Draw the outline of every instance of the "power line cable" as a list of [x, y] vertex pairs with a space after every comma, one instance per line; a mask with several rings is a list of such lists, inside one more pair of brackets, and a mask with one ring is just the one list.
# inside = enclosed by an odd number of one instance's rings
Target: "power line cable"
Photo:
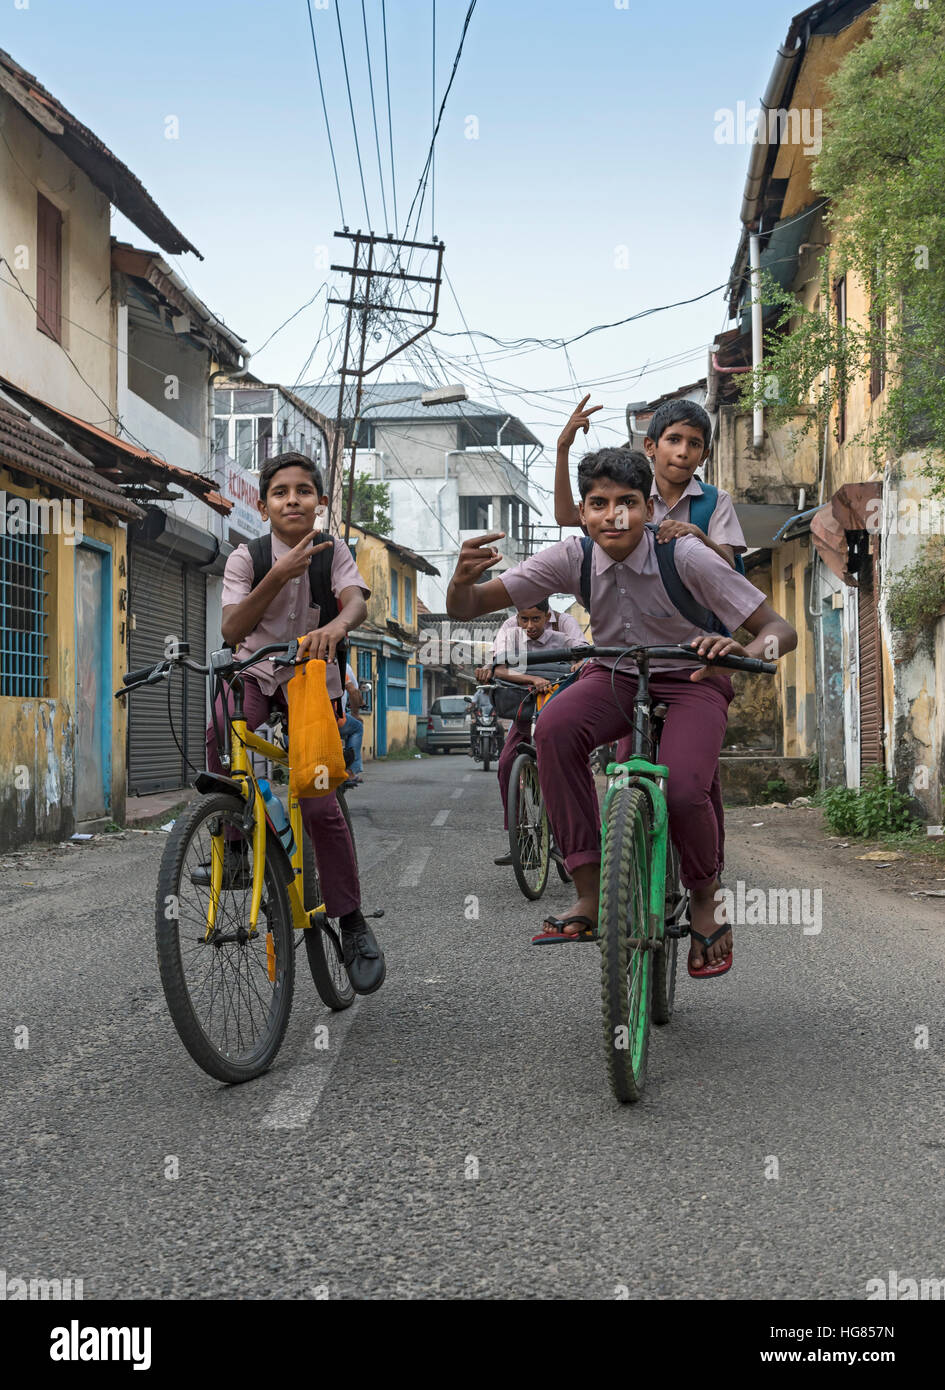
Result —
[[432, 156], [431, 161], [431, 242], [435, 236], [435, 120], [436, 108], [435, 104], [436, 94], [436, 0], [432, 0], [432, 67], [431, 90], [431, 129], [433, 136], [431, 143]]
[[371, 231], [371, 218], [369, 212], [357, 131], [357, 126], [353, 104], [340, 12], [340, 0], [336, 0], [335, 8], [344, 70], [356, 152], [368, 230]]
[[339, 204], [339, 208], [343, 227], [347, 227], [347, 221], [344, 214], [340, 185], [330, 126], [321, 73], [311, 5], [311, 0], [307, 0], [307, 7], [319, 86], [334, 177]]
[[417, 198], [421, 199], [417, 217], [418, 226], [427, 180], [433, 156], [434, 148], [448, 97], [456, 74], [470, 22], [478, 0], [470, 0], [463, 26], [462, 32], [449, 79], [439, 110], [426, 160], [417, 189], [408, 211], [405, 226], [405, 239], [410, 239], [406, 235]]
[[394, 211], [394, 222], [395, 232], [398, 225], [398, 221], [393, 143], [391, 109], [388, 45], [386, 14], [386, 0], [382, 0], [382, 11], [384, 42], [385, 74], [386, 84], [388, 121], [390, 153], [392, 194]]
[[379, 141], [372, 67], [366, 15], [365, 0], [361, 0], [362, 15], [367, 62], [375, 139], [379, 176], [384, 217], [385, 232], [390, 233], [390, 224], [388, 215]]

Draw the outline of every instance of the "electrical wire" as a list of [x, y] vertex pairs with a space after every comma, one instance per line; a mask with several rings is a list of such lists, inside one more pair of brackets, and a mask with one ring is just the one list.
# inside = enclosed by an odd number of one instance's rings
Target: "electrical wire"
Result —
[[368, 230], [371, 230], [371, 219], [368, 207], [357, 129], [357, 125], [351, 92], [349, 75], [340, 12], [340, 0], [336, 0], [335, 7], [344, 70], [357, 159], [361, 184]]
[[340, 184], [325, 96], [321, 73], [311, 5], [311, 0], [307, 0], [307, 6], [319, 88], [324, 116], [329, 147], [340, 211], [342, 226], [347, 228], [347, 221], [344, 214]]
[[[621, 326], [677, 307], [681, 307], [698, 302], [726, 287], [725, 285], [717, 285], [711, 289], [690, 298], [640, 311], [615, 322], [597, 325], [566, 339], [527, 337], [511, 340], [505, 340], [480, 330], [471, 330], [476, 336], [485, 338], [504, 348], [519, 348], [526, 345], [559, 349], [579, 341], [593, 334]], [[431, 330], [442, 337], [458, 337], [465, 336], [461, 331]]]
[[369, 81], [376, 150], [384, 218], [385, 232], [390, 233], [390, 224], [388, 215], [379, 141], [372, 67], [366, 15], [365, 0], [361, 0], [362, 15]]
[[388, 45], [386, 13], [386, 0], [382, 0], [382, 16], [383, 24], [385, 69], [390, 155], [392, 193], [394, 212], [394, 223], [395, 231], [398, 224], [397, 202], [393, 143], [391, 109]]
[[433, 157], [434, 148], [448, 97], [453, 83], [462, 53], [466, 35], [478, 0], [470, 0], [450, 76], [439, 110], [423, 171], [408, 212], [405, 224], [405, 239], [410, 239], [408, 235], [411, 217], [418, 198], [421, 199], [417, 214], [417, 223], [418, 227], [427, 182]]
[[431, 141], [431, 201], [430, 205], [431, 225], [431, 242], [435, 237], [435, 145], [436, 85], [436, 0], [432, 0], [432, 41], [431, 114], [431, 129], [433, 133]]

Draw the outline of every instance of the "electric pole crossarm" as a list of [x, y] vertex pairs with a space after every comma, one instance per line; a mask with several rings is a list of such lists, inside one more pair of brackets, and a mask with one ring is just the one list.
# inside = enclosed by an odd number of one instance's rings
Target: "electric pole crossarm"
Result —
[[[391, 271], [373, 270], [372, 275], [381, 277], [394, 279], [407, 283], [438, 284], [437, 278], [432, 276], [408, 275], [403, 270]], [[331, 265], [330, 270], [353, 275], [366, 275], [366, 270], [354, 267]]]

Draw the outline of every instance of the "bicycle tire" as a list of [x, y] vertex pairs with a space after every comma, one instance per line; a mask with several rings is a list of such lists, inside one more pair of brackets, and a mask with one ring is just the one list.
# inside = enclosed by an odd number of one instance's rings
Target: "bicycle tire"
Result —
[[672, 1018], [674, 1007], [679, 938], [667, 935], [667, 930], [670, 926], [677, 927], [685, 911], [687, 895], [680, 878], [680, 864], [678, 852], [670, 837], [667, 850], [666, 885], [666, 902], [664, 922], [663, 949], [655, 953], [652, 995], [652, 1012], [653, 1022], [659, 1025], [667, 1024]]
[[[188, 1053], [207, 1074], [227, 1084], [238, 1084], [258, 1077], [270, 1067], [280, 1048], [288, 1023], [294, 989], [294, 946], [290, 908], [285, 885], [273, 857], [267, 857], [260, 922], [266, 919], [267, 933], [243, 942], [218, 943], [216, 950], [221, 954], [225, 945], [243, 947], [246, 969], [235, 951], [210, 958], [210, 974], [225, 988], [226, 960], [236, 959], [237, 992], [229, 1013], [222, 1005], [224, 1041], [222, 1048], [208, 1033], [201, 1019], [188, 980], [188, 965], [203, 960], [203, 951], [214, 946], [202, 938], [207, 914], [198, 889], [195, 908], [183, 909], [197, 885], [188, 884], [188, 899], [181, 892], [189, 851], [205, 826], [209, 837], [226, 817], [237, 827], [245, 814], [245, 803], [237, 796], [221, 793], [201, 797], [175, 823], [163, 854], [158, 877], [156, 912], [156, 942], [160, 976], [171, 1019]], [[229, 1024], [234, 1024], [238, 1044], [242, 1033], [240, 1015], [244, 1006], [252, 1009], [254, 992], [259, 1000], [266, 1027], [253, 1047], [235, 1056], [227, 1044]], [[263, 961], [272, 996], [268, 1009], [259, 969]], [[221, 895], [220, 912], [229, 912], [229, 892]], [[211, 983], [208, 1018], [213, 1019], [215, 988]], [[270, 932], [273, 974], [269, 975]], [[243, 906], [248, 908], [248, 892], [244, 892]], [[181, 930], [187, 932], [183, 952]], [[245, 949], [253, 941], [252, 958]]]
[[508, 808], [509, 840], [512, 865], [518, 885], [526, 898], [533, 900], [540, 898], [546, 887], [550, 862], [550, 827], [539, 784], [536, 759], [529, 753], [523, 752], [516, 757], [511, 769], [509, 785]]
[[602, 965], [602, 1018], [607, 1071], [613, 1093], [622, 1104], [639, 1100], [643, 1090], [648, 1052], [651, 1003], [653, 949], [649, 946], [649, 898], [652, 815], [648, 796], [640, 787], [623, 786], [613, 790], [607, 806], [607, 831], [602, 856], [599, 931]]
[[490, 771], [491, 763], [491, 756], [489, 751], [483, 751], [482, 758], [482, 762], [483, 770], [486, 772]]
[[[335, 1011], [343, 1011], [354, 1003], [355, 993], [333, 939], [321, 925], [313, 925], [303, 931], [308, 963], [318, 995], [326, 1006]], [[313, 848], [307, 832], [303, 831], [302, 862], [303, 890], [303, 905], [310, 910], [320, 905], [322, 898]], [[331, 919], [331, 925], [340, 938], [340, 929], [336, 919]]]

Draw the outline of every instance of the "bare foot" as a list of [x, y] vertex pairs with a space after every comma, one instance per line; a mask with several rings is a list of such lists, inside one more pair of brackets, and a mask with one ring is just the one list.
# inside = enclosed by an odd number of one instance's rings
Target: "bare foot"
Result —
[[[720, 885], [718, 880], [708, 888], [690, 890], [690, 926], [705, 937], [711, 936], [726, 922], [724, 902], [715, 898]], [[693, 969], [699, 969], [705, 964], [712, 966], [719, 964], [733, 949], [732, 931], [728, 930], [707, 948], [692, 935], [691, 940], [690, 961]]]

